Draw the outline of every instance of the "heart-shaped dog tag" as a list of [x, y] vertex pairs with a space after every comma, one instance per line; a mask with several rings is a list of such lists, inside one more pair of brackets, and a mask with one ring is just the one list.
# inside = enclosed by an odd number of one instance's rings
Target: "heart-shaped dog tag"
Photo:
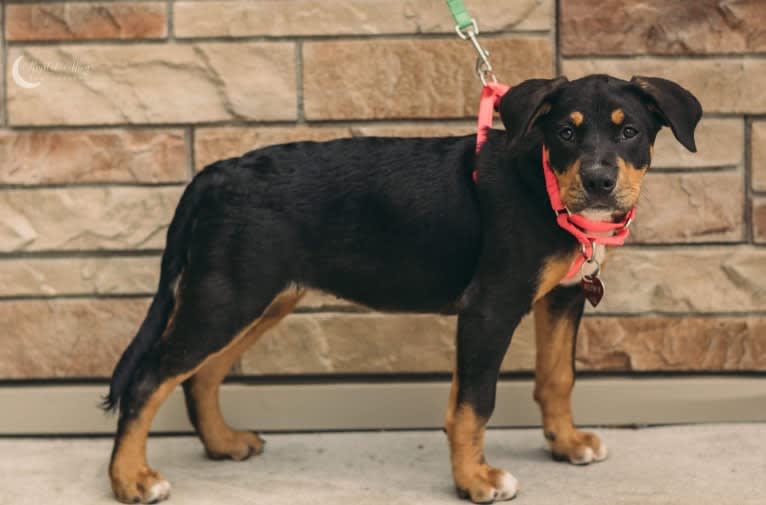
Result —
[[605, 292], [605, 285], [597, 275], [584, 275], [580, 284], [586, 298], [593, 307], [595, 307], [599, 304], [603, 297]]

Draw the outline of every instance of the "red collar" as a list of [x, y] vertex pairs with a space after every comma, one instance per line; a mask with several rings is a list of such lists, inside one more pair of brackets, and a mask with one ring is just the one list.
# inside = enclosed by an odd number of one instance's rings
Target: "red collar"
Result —
[[[592, 221], [581, 215], [571, 213], [561, 201], [558, 181], [550, 166], [547, 149], [543, 145], [542, 152], [542, 162], [548, 196], [559, 226], [574, 236], [581, 245], [582, 254], [577, 255], [564, 279], [568, 279], [576, 276], [585, 262], [593, 259], [594, 253], [594, 245], [599, 244], [607, 246], [622, 246], [629, 234], [629, 227], [635, 215], [635, 208], [631, 209], [620, 222]], [[476, 151], [477, 155], [487, 139], [488, 131], [492, 126], [493, 118], [493, 111], [497, 109], [501, 98], [511, 87], [491, 82], [484, 86], [480, 101], [477, 130]], [[478, 169], [474, 167], [473, 176], [474, 183], [478, 180]]]
[[558, 181], [549, 163], [548, 151], [543, 144], [542, 151], [542, 162], [548, 196], [559, 226], [574, 236], [581, 245], [582, 253], [575, 258], [565, 279], [571, 278], [576, 275], [586, 260], [592, 260], [594, 253], [594, 245], [599, 244], [607, 246], [622, 246], [629, 234], [629, 227], [635, 215], [635, 208], [631, 209], [620, 222], [596, 221], [590, 220], [579, 214], [572, 214], [561, 201]]

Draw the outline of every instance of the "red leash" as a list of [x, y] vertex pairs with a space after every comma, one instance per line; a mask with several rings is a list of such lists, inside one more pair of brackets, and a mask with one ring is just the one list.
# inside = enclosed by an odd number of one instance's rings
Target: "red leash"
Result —
[[[509, 91], [510, 86], [505, 85], [493, 82], [489, 82], [483, 86], [480, 100], [477, 129], [476, 150], [476, 154], [478, 155], [483, 145], [487, 140], [488, 130], [492, 128], [494, 111], [496, 110], [503, 95]], [[478, 179], [478, 171], [475, 167], [472, 174], [475, 184]]]
[[[629, 234], [629, 227], [635, 215], [635, 208], [631, 209], [620, 222], [592, 221], [581, 215], [571, 213], [562, 202], [557, 178], [550, 166], [548, 152], [543, 144], [542, 153], [542, 162], [548, 196], [559, 226], [574, 236], [581, 245], [582, 254], [576, 256], [564, 280], [572, 278], [578, 274], [586, 261], [594, 261], [595, 245], [614, 246], [622, 246]], [[494, 112], [497, 108], [502, 97], [511, 88], [506, 85], [490, 82], [483, 86], [479, 108], [476, 145], [477, 155], [487, 139], [488, 131], [492, 126]], [[598, 265], [595, 273], [583, 276], [581, 284], [590, 302], [595, 306], [603, 295], [604, 286], [598, 277]], [[473, 176], [474, 183], [478, 181], [478, 169], [474, 167]]]

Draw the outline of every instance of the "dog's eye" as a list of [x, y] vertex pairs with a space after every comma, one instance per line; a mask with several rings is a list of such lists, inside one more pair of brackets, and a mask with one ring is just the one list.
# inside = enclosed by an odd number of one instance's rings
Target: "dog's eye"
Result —
[[632, 127], [628, 126], [627, 126], [622, 130], [622, 134], [624, 138], [629, 139], [634, 137], [638, 134], [638, 130]]
[[571, 141], [574, 137], [574, 131], [572, 128], [566, 127], [562, 129], [561, 129], [558, 134], [564, 141]]

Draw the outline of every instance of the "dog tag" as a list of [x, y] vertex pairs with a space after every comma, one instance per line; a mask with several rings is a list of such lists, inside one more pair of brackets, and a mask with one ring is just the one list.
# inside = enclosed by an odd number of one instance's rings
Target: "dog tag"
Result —
[[584, 275], [580, 284], [586, 298], [593, 307], [595, 307], [599, 304], [603, 297], [605, 292], [605, 285], [597, 275]]

